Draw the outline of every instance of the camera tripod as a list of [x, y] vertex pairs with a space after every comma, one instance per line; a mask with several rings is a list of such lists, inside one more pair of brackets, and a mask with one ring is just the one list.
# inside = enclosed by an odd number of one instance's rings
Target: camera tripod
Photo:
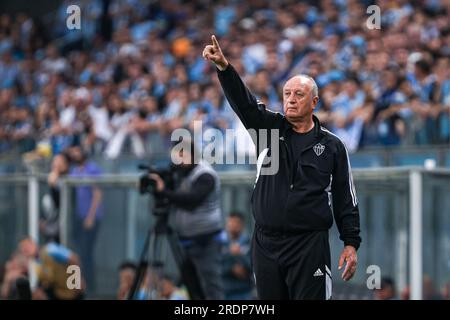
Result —
[[[146, 276], [147, 270], [149, 266], [155, 269], [157, 275], [160, 276], [164, 267], [163, 255], [167, 253], [167, 249], [170, 250], [173, 256], [183, 283], [186, 287], [191, 300], [200, 300], [204, 299], [204, 295], [196, 269], [191, 260], [186, 257], [174, 232], [168, 223], [169, 211], [166, 207], [162, 207], [157, 205], [154, 213], [157, 218], [155, 225], [148, 230], [143, 248], [141, 254], [137, 271], [127, 298], [129, 300], [137, 299], [137, 294]], [[150, 254], [150, 260], [147, 259]], [[164, 246], [168, 243], [168, 247]]]

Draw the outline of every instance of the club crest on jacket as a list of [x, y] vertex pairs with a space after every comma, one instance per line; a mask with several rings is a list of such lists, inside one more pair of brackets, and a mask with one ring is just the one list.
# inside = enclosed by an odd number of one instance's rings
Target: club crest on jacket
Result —
[[313, 149], [314, 151], [317, 156], [320, 156], [323, 152], [325, 150], [325, 146], [319, 143], [317, 144], [313, 147]]

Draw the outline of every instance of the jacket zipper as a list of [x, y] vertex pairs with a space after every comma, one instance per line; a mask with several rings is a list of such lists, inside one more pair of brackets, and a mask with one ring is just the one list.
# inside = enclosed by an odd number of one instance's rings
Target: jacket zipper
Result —
[[285, 136], [280, 137], [280, 139], [281, 140], [282, 140], [285, 147], [287, 151], [288, 171], [289, 183], [289, 189], [292, 190], [293, 190], [294, 184], [294, 176], [293, 172], [294, 172], [291, 167], [292, 159], [293, 161], [293, 156], [291, 150], [288, 145], [285, 139]]

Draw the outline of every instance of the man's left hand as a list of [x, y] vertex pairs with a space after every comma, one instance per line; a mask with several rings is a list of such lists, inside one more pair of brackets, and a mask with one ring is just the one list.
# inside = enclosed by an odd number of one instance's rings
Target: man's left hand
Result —
[[150, 179], [153, 179], [156, 183], [156, 191], [158, 192], [162, 192], [165, 188], [165, 184], [161, 177], [157, 174], [151, 173], [149, 176]]
[[339, 265], [338, 270], [342, 269], [344, 262], [346, 262], [346, 265], [344, 270], [342, 274], [342, 278], [344, 281], [348, 281], [352, 278], [356, 271], [357, 263], [357, 258], [356, 249], [352, 246], [348, 245], [346, 246], [345, 246], [341, 254], [339, 261]]

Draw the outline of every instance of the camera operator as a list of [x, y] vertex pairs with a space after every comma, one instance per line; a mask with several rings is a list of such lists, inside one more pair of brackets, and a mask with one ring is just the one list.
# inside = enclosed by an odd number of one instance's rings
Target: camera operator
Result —
[[178, 183], [172, 191], [166, 186], [164, 181], [158, 174], [152, 173], [148, 176], [156, 182], [156, 197], [166, 197], [175, 207], [174, 224], [186, 256], [193, 264], [197, 271], [202, 289], [206, 299], [224, 299], [221, 269], [221, 258], [223, 231], [223, 220], [220, 205], [220, 183], [218, 175], [208, 163], [197, 158], [194, 144], [189, 141], [180, 141], [177, 149], [172, 151], [172, 159], [178, 163], [174, 167], [179, 176]]

